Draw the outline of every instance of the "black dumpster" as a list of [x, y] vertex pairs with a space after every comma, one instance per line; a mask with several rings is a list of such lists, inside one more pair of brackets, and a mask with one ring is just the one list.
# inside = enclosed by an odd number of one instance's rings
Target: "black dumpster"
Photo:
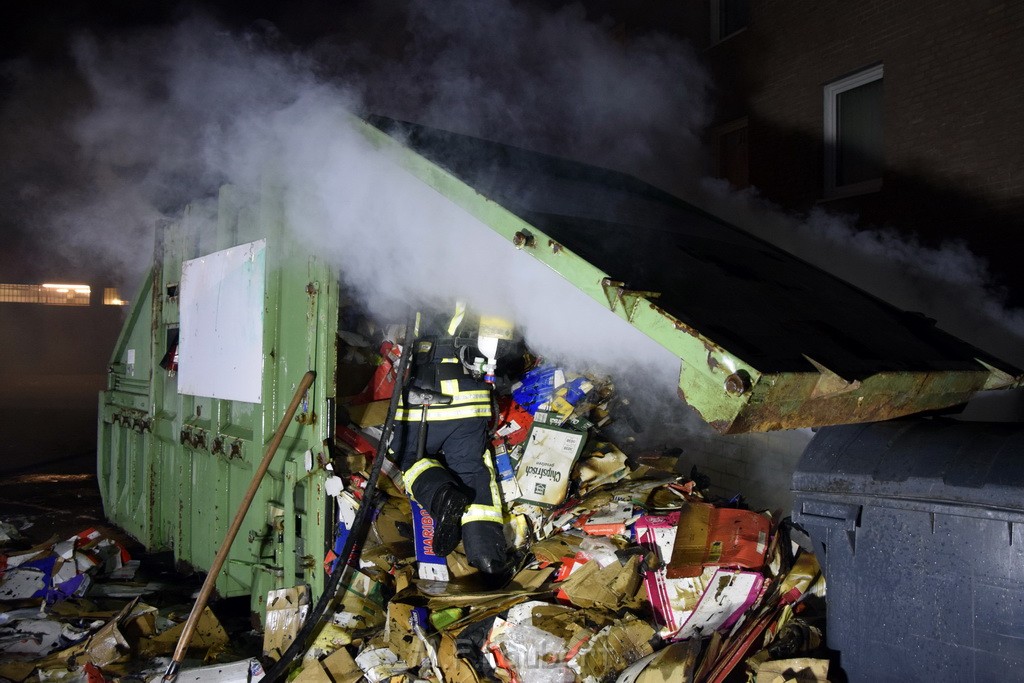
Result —
[[827, 643], [840, 653], [840, 664], [851, 681], [1009, 681], [1024, 678], [1024, 425], [961, 422], [948, 419], [923, 419], [823, 428], [813, 438], [799, 462], [793, 477], [794, 521], [809, 532], [827, 582]]

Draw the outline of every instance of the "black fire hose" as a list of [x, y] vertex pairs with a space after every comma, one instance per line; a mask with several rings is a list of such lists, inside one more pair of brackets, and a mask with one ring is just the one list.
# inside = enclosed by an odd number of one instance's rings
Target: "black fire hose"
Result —
[[275, 664], [269, 669], [262, 680], [266, 683], [278, 683], [286, 679], [293, 663], [308, 648], [308, 642], [323, 626], [322, 620], [345, 576], [361, 554], [372, 513], [376, 510], [376, 499], [379, 492], [376, 484], [387, 454], [389, 440], [393, 431], [398, 404], [402, 393], [414, 339], [415, 319], [413, 315], [407, 324], [405, 337], [397, 371], [396, 379], [378, 448], [365, 487], [362, 501], [358, 509], [339, 559], [325, 586], [324, 590], [290, 645]]

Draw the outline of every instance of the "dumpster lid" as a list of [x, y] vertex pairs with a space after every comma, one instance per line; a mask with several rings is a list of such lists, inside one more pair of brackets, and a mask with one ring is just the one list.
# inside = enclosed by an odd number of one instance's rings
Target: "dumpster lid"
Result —
[[404, 167], [521, 248], [556, 270], [573, 284], [676, 354], [681, 360], [679, 395], [720, 433], [733, 433], [873, 421], [960, 405], [978, 390], [1019, 386], [1021, 371], [942, 331], [923, 315], [904, 312], [684, 201], [628, 175], [485, 140], [374, 116], [362, 127], [373, 144], [392, 150]]
[[887, 508], [902, 503], [934, 504], [978, 509], [984, 517], [998, 511], [1020, 515], [1024, 510], [1021, 492], [1024, 487], [1024, 424], [973, 422], [937, 417], [928, 419], [895, 420], [867, 425], [845, 425], [821, 429], [804, 450], [793, 475], [792, 489], [796, 497], [810, 500], [825, 499], [856, 503], [870, 500]]

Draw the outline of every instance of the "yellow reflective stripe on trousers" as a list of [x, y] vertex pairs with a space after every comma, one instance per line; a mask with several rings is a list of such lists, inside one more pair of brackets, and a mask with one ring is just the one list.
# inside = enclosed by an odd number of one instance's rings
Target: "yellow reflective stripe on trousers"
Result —
[[481, 456], [483, 462], [488, 472], [488, 483], [491, 499], [491, 505], [473, 504], [468, 507], [461, 520], [463, 524], [475, 521], [495, 522], [499, 524], [504, 524], [505, 516], [502, 504], [502, 500], [492, 459], [489, 451], [484, 451]]
[[467, 509], [460, 520], [462, 524], [478, 521], [493, 522], [500, 524], [504, 524], [504, 516], [500, 507], [472, 504]]
[[414, 463], [403, 475], [403, 479], [407, 493], [412, 497], [412, 488], [415, 481], [423, 472], [433, 468], [443, 468], [440, 462], [436, 460], [428, 458], [424, 458]]
[[460, 380], [456, 379], [440, 380], [440, 393], [453, 397], [451, 403], [440, 406], [459, 405], [473, 402], [490, 403], [490, 390], [486, 389], [482, 389], [460, 390]]

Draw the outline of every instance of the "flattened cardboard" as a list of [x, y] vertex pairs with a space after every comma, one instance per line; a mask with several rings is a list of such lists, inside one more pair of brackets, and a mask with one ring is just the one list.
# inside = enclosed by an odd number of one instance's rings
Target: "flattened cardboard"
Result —
[[[133, 611], [139, 600], [135, 599], [127, 604], [98, 631], [88, 638], [65, 649], [50, 655], [36, 663], [40, 669], [46, 669], [71, 666], [72, 661], [76, 664], [92, 663], [102, 668], [128, 659], [131, 653], [128, 642], [120, 630], [120, 626]], [[171, 647], [178, 641], [175, 637]]]
[[605, 680], [621, 669], [653, 653], [654, 628], [649, 624], [631, 615], [627, 615], [624, 619], [603, 628], [589, 640], [569, 662], [569, 666], [585, 680]]
[[[262, 666], [259, 661], [254, 658], [228, 663], [216, 664], [195, 668], [184, 669], [178, 672], [177, 681], [181, 683], [256, 683], [262, 680], [265, 674]], [[162, 675], [151, 678], [148, 683], [160, 683], [163, 679]]]
[[717, 568], [711, 567], [705, 569], [701, 576], [670, 579], [665, 576], [665, 569], [661, 568], [648, 572], [645, 577], [645, 588], [657, 622], [662, 628], [659, 632], [664, 639], [682, 639], [681, 631], [684, 625], [694, 612], [711, 583]]
[[375, 648], [362, 651], [354, 660], [362, 670], [367, 680], [371, 683], [380, 683], [389, 679], [395, 675], [401, 674], [408, 670], [409, 666], [394, 653], [386, 648]]
[[[644, 582], [646, 592], [657, 622], [661, 626], [660, 635], [668, 639], [678, 632], [698, 603], [714, 571], [706, 571], [703, 576], [668, 579], [663, 565], [646, 572]], [[633, 526], [639, 544], [657, 554], [659, 562], [664, 563], [671, 557], [680, 516], [677, 511], [664, 515], [642, 515]]]
[[356, 683], [362, 677], [362, 673], [355, 661], [345, 648], [341, 647], [326, 657], [322, 662], [323, 668], [329, 673], [333, 683]]
[[6, 571], [0, 581], [0, 600], [11, 601], [26, 600], [35, 597], [42, 597], [45, 593], [50, 579], [44, 570], [32, 567], [17, 567]]
[[763, 515], [746, 510], [716, 507], [708, 504], [692, 502], [682, 509], [672, 554], [666, 572], [668, 578], [698, 577], [706, 566], [740, 567], [758, 570], [764, 564], [770, 529], [770, 521]]
[[[225, 647], [229, 640], [227, 633], [208, 606], [200, 615], [188, 649], [206, 650]], [[144, 638], [139, 641], [139, 653], [145, 656], [172, 654], [176, 647], [186, 622], [182, 622], [151, 638]]]
[[387, 399], [346, 406], [350, 420], [361, 428], [383, 425], [386, 419], [387, 414], [390, 401]]
[[[309, 667], [313, 661], [317, 661], [328, 653], [341, 649], [353, 642], [353, 631], [359, 627], [350, 613], [342, 613], [335, 616], [334, 620], [325, 624], [319, 632], [303, 657], [303, 667]], [[339, 620], [343, 625], [339, 625]]]
[[578, 468], [578, 473], [581, 494], [585, 494], [592, 489], [621, 480], [629, 471], [626, 454], [610, 443], [600, 443], [591, 454], [580, 461]]
[[439, 664], [446, 681], [450, 683], [479, 683], [479, 678], [474, 668], [465, 660], [458, 657], [458, 648], [454, 639], [449, 633], [442, 633], [440, 637], [440, 644], [438, 650]]
[[[411, 508], [408, 500], [404, 495], [400, 498], [396, 497], [386, 499], [381, 505], [371, 525], [371, 534], [366, 545], [372, 546], [374, 542], [384, 545], [412, 544]], [[409, 554], [403, 557], [410, 557], [415, 554], [411, 547]]]
[[759, 573], [717, 569], [715, 573], [696, 607], [683, 626], [677, 637], [683, 639], [699, 636], [705, 636], [713, 631], [730, 628], [752, 605], [760, 594], [765, 578]]
[[370, 629], [383, 626], [386, 618], [385, 604], [382, 585], [374, 580], [361, 570], [349, 572], [346, 578], [347, 583], [341, 595], [341, 605], [337, 613], [349, 615], [353, 628], [364, 629]]
[[623, 671], [616, 680], [616, 683], [691, 683], [696, 663], [701, 647], [701, 642], [698, 638], [673, 643], [638, 661]]
[[801, 658], [765, 661], [758, 666], [754, 683], [788, 683], [792, 681], [798, 683], [828, 683], [829, 660], [825, 659]]
[[8, 654], [43, 656], [57, 648], [60, 642], [62, 633], [62, 624], [55, 620], [40, 618], [37, 610], [35, 618], [20, 619], [11, 627], [4, 628], [2, 637], [0, 637], [0, 653]]
[[508, 590], [535, 592], [539, 591], [547, 580], [549, 579], [554, 571], [553, 567], [538, 569], [532, 569], [528, 568], [520, 570], [513, 578], [507, 587]]
[[293, 587], [268, 591], [263, 644], [263, 655], [277, 661], [281, 655], [290, 646], [304, 621], [309, 608], [309, 598], [306, 586], [301, 585]]
[[424, 645], [414, 632], [412, 625], [416, 608], [410, 605], [391, 601], [388, 605], [387, 620], [384, 635], [384, 645], [397, 655], [399, 659], [407, 663], [414, 668], [419, 668], [421, 662], [427, 655], [427, 651]]
[[562, 592], [570, 602], [579, 607], [586, 608], [597, 607], [615, 610], [635, 600], [641, 585], [641, 576], [639, 570], [641, 560], [640, 556], [632, 556], [624, 566], [616, 562], [602, 569], [596, 561], [586, 562], [578, 571], [574, 572], [560, 586]]
[[575, 555], [583, 538], [572, 534], [557, 534], [533, 544], [530, 549], [536, 558], [542, 562], [549, 563], [559, 562], [564, 557]]
[[25, 662], [9, 661], [7, 662], [0, 662], [0, 677], [12, 680], [16, 683], [20, 683], [29, 677], [36, 668], [36, 663]]

